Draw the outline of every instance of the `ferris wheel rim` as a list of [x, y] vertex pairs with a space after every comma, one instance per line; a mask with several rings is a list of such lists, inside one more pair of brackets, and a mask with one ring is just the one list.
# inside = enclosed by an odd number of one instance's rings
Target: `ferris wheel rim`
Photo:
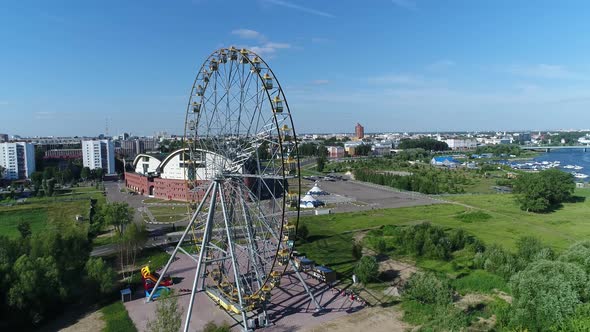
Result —
[[[283, 113], [287, 115], [286, 120], [291, 127], [293, 144], [295, 153], [297, 179], [296, 188], [298, 203], [301, 197], [300, 159], [298, 152], [298, 142], [291, 112], [283, 89], [278, 79], [266, 61], [256, 53], [250, 50], [246, 50], [248, 55], [240, 58], [248, 61], [242, 65], [253, 66], [253, 62], [249, 55], [256, 57], [263, 63], [267, 71], [277, 85], [276, 91], [272, 95], [280, 96], [284, 104]], [[192, 102], [195, 98], [194, 94], [198, 83], [203, 80], [202, 76], [208, 65], [223, 51], [230, 52], [232, 48], [221, 48], [212, 52], [201, 65], [193, 83], [186, 110], [184, 134], [183, 139], [183, 148], [189, 148], [188, 144], [196, 144], [189, 141], [189, 123], [189, 119]], [[276, 269], [277, 265], [277, 259], [282, 248], [282, 238], [285, 231], [287, 208], [287, 197], [288, 193], [285, 189], [280, 200], [281, 210], [280, 226], [277, 238], [278, 243], [273, 258], [270, 270], [271, 272], [277, 270], [284, 274], [289, 264], [285, 264], [281, 269]], [[280, 164], [285, 165], [285, 141], [281, 134], [281, 129], [277, 115], [273, 110], [272, 119], [275, 129], [279, 151], [278, 155], [280, 159]], [[270, 281], [270, 273], [264, 279], [264, 281], [254, 294], [258, 294]], [[300, 212], [299, 204], [297, 204], [295, 221], [294, 223], [297, 230], [299, 222]], [[271, 92], [265, 89], [265, 94], [267, 99], [266, 103], [273, 107], [272, 103]], [[260, 71], [255, 71], [257, 81], [264, 83], [263, 77]], [[284, 181], [289, 181], [283, 170], [280, 177]], [[208, 80], [202, 88], [205, 92], [210, 83]], [[204, 97], [204, 93], [198, 100], [203, 101]], [[201, 119], [202, 114], [198, 114], [197, 120]], [[238, 49], [233, 49], [233, 50], [241, 53]], [[241, 174], [242, 178], [248, 176]], [[194, 135], [195, 139], [199, 136]], [[241, 175], [235, 175], [237, 178]]]

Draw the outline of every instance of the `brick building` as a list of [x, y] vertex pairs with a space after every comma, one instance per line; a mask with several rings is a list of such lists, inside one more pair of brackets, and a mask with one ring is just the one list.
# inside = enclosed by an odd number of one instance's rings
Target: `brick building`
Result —
[[[200, 154], [190, 159], [188, 155], [188, 149], [178, 149], [163, 159], [159, 156], [144, 154], [137, 155], [133, 162], [134, 172], [125, 172], [125, 184], [128, 189], [143, 195], [162, 199], [198, 202], [205, 193], [208, 184], [218, 170], [229, 163], [227, 159], [211, 152], [200, 150]], [[195, 174], [190, 174], [193, 168], [186, 167], [190, 163], [196, 163]]]

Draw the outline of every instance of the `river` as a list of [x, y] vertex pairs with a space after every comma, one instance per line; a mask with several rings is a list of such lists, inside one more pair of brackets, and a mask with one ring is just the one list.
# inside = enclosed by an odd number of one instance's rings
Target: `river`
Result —
[[[549, 152], [533, 158], [533, 160], [538, 162], [549, 161], [549, 162], [556, 161], [560, 161], [561, 163], [559, 169], [570, 173], [573, 171], [584, 174], [590, 175], [590, 152], [583, 152], [582, 148], [581, 150], [574, 149], [576, 150], [561, 149], [563, 150], [556, 149], [556, 150]], [[581, 170], [565, 169], [562, 167], [567, 165], [576, 165], [584, 167]], [[590, 178], [586, 178], [584, 181], [590, 180]], [[580, 181], [580, 179], [576, 179], [576, 181]]]

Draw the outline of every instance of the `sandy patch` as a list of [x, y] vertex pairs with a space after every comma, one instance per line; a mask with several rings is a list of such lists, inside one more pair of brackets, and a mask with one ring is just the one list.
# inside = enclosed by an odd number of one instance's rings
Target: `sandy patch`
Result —
[[103, 316], [102, 312], [98, 310], [87, 315], [80, 319], [75, 323], [66, 328], [61, 329], [58, 331], [65, 332], [90, 332], [101, 331], [105, 328], [106, 324], [102, 318]]
[[365, 331], [378, 332], [405, 331], [412, 327], [401, 320], [402, 314], [393, 308], [388, 308], [375, 307], [371, 308], [367, 308], [363, 310], [308, 329], [302, 331], [313, 332], [328, 331], [351, 332]]

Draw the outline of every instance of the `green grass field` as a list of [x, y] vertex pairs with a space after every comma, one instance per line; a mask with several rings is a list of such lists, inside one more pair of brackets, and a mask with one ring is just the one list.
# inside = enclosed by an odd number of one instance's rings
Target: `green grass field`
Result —
[[157, 205], [152, 206], [148, 206], [148, 208], [154, 217], [158, 222], [175, 222], [186, 219], [188, 218], [187, 211], [187, 206], [168, 205], [164, 206]]
[[22, 221], [27, 221], [30, 223], [32, 232], [35, 233], [40, 231], [45, 228], [45, 222], [47, 219], [47, 211], [41, 208], [27, 209], [17, 209], [9, 210], [0, 208], [0, 234], [12, 237], [20, 236], [16, 226]]
[[[590, 235], [590, 225], [587, 220], [590, 210], [590, 189], [578, 189], [575, 194], [587, 200], [581, 202], [564, 204], [562, 208], [552, 213], [546, 214], [527, 213], [519, 209], [512, 194], [461, 195], [444, 197], [457, 204], [442, 204], [403, 208], [378, 210], [317, 216], [303, 216], [300, 222], [307, 226], [310, 234], [307, 242], [298, 244], [297, 249], [319, 263], [327, 265], [344, 275], [349, 275], [355, 263], [351, 253], [354, 234], [365, 229], [379, 227], [383, 225], [411, 225], [427, 221], [448, 228], [462, 228], [489, 244], [497, 243], [513, 251], [519, 237], [526, 235], [536, 236], [559, 252], [575, 242], [587, 239]], [[449, 262], [435, 261], [419, 261], [418, 265], [424, 268], [449, 273], [454, 270]]]
[[132, 332], [137, 331], [126, 310], [122, 302], [118, 301], [112, 304], [102, 308], [101, 311], [103, 315], [102, 319], [106, 322], [106, 326], [103, 330], [103, 332]]
[[97, 191], [94, 187], [82, 187], [80, 188], [73, 188], [62, 195], [58, 193], [58, 196], [36, 198], [38, 197], [27, 198], [24, 203], [7, 206], [0, 206], [0, 234], [15, 237], [20, 236], [16, 227], [21, 220], [25, 220], [30, 222], [33, 233], [41, 231], [47, 227], [53, 222], [64, 221], [74, 221], [76, 215], [81, 215], [87, 217], [89, 209], [89, 199], [94, 198], [101, 202], [105, 199], [101, 191]]

